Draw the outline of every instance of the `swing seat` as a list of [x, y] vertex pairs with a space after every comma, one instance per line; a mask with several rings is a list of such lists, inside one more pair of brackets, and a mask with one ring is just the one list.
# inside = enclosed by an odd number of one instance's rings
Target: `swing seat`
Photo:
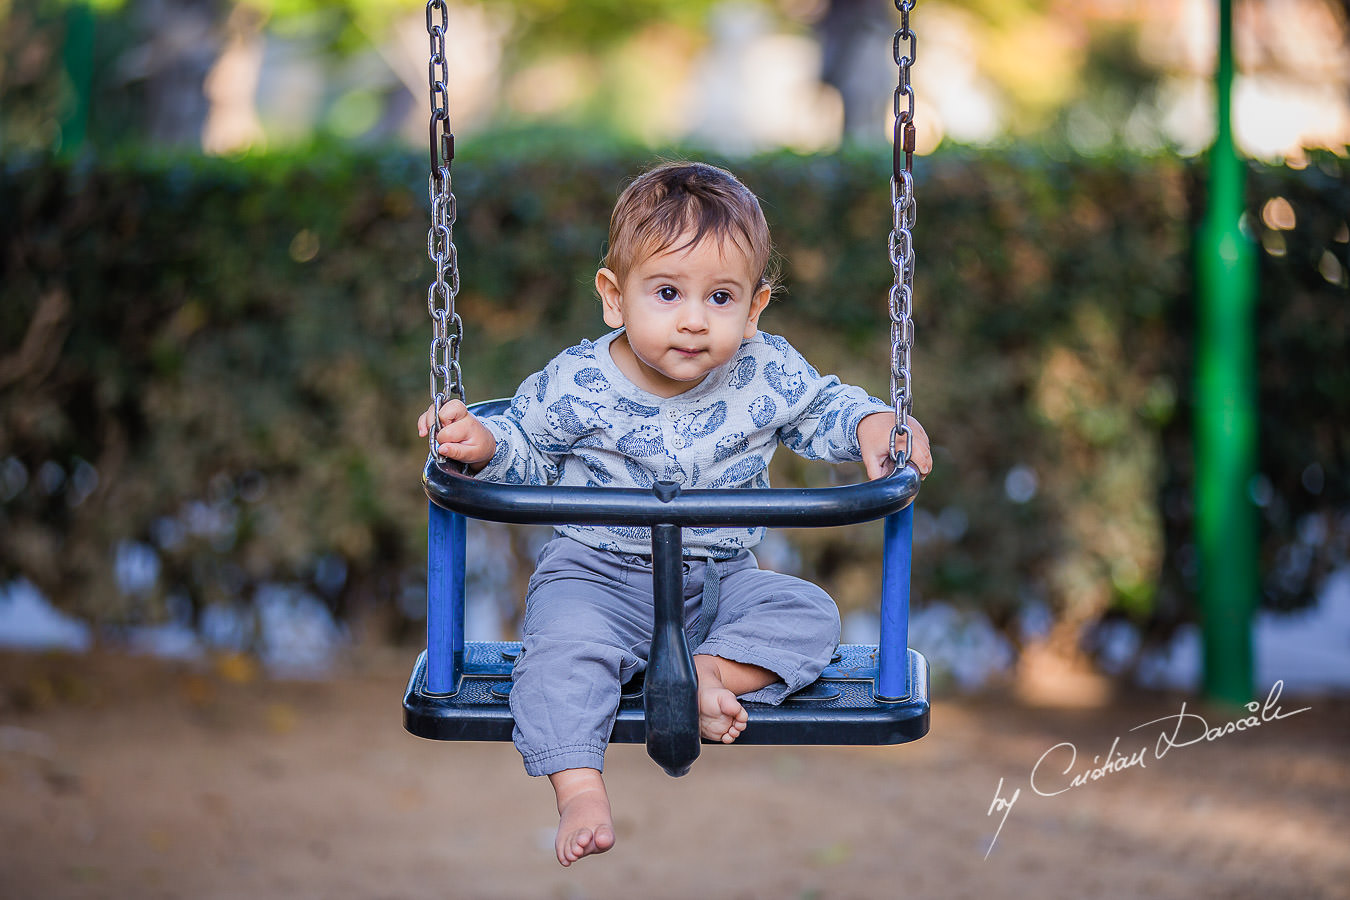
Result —
[[[405, 727], [414, 734], [438, 740], [510, 740], [513, 727], [508, 704], [511, 657], [520, 645], [464, 642], [465, 516], [504, 523], [647, 526], [652, 536], [654, 628], [643, 686], [631, 686], [621, 700], [612, 741], [646, 741], [649, 755], [671, 775], [683, 775], [700, 752], [695, 676], [680, 593], [682, 527], [822, 527], [885, 519], [885, 550], [881, 584], [881, 630], [877, 647], [846, 645], [816, 683], [776, 707], [749, 704], [749, 725], [737, 744], [895, 744], [921, 738], [929, 728], [928, 673], [925, 658], [907, 646], [913, 503], [921, 478], [907, 465], [882, 479], [846, 487], [805, 490], [683, 490], [674, 482], [657, 482], [651, 490], [484, 484], [432, 456], [422, 478], [429, 499], [427, 648], [415, 665], [404, 699]], [[435, 327], [431, 349], [430, 388], [437, 407], [449, 395], [462, 395], [458, 350], [464, 332], [454, 304], [460, 278], [452, 231], [457, 209], [449, 178], [455, 147], [443, 94], [449, 71], [443, 43], [449, 19], [443, 2], [428, 3], [426, 22], [432, 48], [428, 74], [433, 106], [430, 129], [432, 219], [427, 252], [437, 270], [428, 292], [428, 308]], [[909, 84], [915, 37], [909, 25], [909, 6], [896, 1], [903, 15], [892, 46], [898, 72], [891, 193], [893, 220], [888, 253], [896, 278], [889, 297], [892, 402], [902, 427], [911, 402], [909, 363], [912, 336], [914, 96]], [[474, 406], [479, 416], [500, 413], [506, 400]]]
[[[907, 646], [912, 506], [920, 481], [917, 471], [904, 466], [885, 478], [843, 487], [808, 489], [759, 489], [683, 490], [673, 482], [658, 482], [652, 489], [511, 485], [481, 481], [464, 474], [457, 465], [428, 458], [422, 478], [430, 504], [428, 556], [428, 647], [415, 664], [404, 698], [404, 727], [415, 736], [438, 740], [510, 741], [513, 723], [508, 702], [513, 662], [520, 643], [464, 641], [465, 517], [515, 524], [639, 525], [652, 532], [654, 629], [644, 683], [625, 689], [611, 739], [617, 742], [645, 742], [653, 759], [672, 775], [684, 774], [698, 754], [696, 679], [686, 636], [681, 591], [682, 527], [710, 526], [822, 527], [885, 519], [885, 558], [881, 582], [881, 641], [877, 646], [846, 644], [816, 682], [778, 706], [748, 704], [749, 726], [736, 744], [881, 745], [920, 739], [929, 729], [929, 676], [925, 658]], [[471, 411], [485, 417], [505, 411], [508, 400], [476, 404]]]
[[[746, 703], [750, 725], [735, 744], [886, 745], [903, 743], [924, 737], [929, 728], [929, 677], [925, 657], [910, 648], [907, 653], [907, 696], [895, 701], [880, 701], [875, 698], [878, 653], [876, 645], [844, 644], [816, 682], [777, 705]], [[467, 642], [465, 649], [462, 674], [456, 694], [436, 695], [426, 691], [427, 658], [425, 652], [418, 657], [404, 697], [404, 726], [410, 733], [428, 739], [458, 741], [511, 741], [513, 721], [508, 704], [513, 661], [522, 646], [517, 642]], [[624, 686], [611, 743], [646, 743], [647, 737], [641, 681]]]

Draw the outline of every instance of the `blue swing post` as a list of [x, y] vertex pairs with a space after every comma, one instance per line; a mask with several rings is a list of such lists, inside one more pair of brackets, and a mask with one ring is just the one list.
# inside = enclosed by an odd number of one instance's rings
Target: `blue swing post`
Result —
[[435, 696], [450, 696], [457, 693], [464, 670], [464, 622], [466, 535], [466, 522], [464, 516], [444, 509], [434, 503], [429, 503], [428, 536], [428, 581], [426, 693]]
[[884, 518], [884, 547], [880, 627], [878, 653], [878, 674], [875, 685], [875, 698], [883, 703], [907, 700], [911, 694], [908, 652], [908, 633], [912, 553], [913, 503]]

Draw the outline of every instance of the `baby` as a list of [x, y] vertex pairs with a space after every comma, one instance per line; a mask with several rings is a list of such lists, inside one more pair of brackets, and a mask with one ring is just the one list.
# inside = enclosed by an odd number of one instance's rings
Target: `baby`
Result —
[[[612, 214], [607, 255], [594, 280], [611, 333], [567, 349], [522, 383], [506, 413], [480, 420], [455, 399], [441, 406], [436, 439], [440, 455], [463, 463], [476, 477], [509, 483], [643, 488], [668, 479], [688, 489], [766, 487], [769, 460], [780, 442], [807, 458], [864, 462], [869, 479], [891, 472], [896, 418], [890, 405], [816, 371], [786, 340], [757, 330], [773, 289], [769, 230], [757, 198], [729, 172], [702, 163], [670, 163], [648, 170], [625, 188]], [[623, 684], [645, 669], [653, 625], [650, 528], [563, 525], [542, 551], [526, 594], [522, 652], [515, 666], [510, 697], [515, 742], [529, 774], [550, 777], [560, 818], [554, 849], [562, 866], [612, 847], [616, 837], [601, 771]], [[839, 612], [829, 595], [810, 582], [759, 568], [752, 552], [764, 528], [685, 528], [684, 599], [698, 686], [699, 727], [702, 738], [731, 744], [750, 724], [743, 701], [775, 704], [815, 681], [839, 641]], [[925, 476], [933, 465], [927, 435], [912, 417], [910, 464]], [[418, 422], [423, 438], [438, 424], [429, 409]], [[703, 620], [705, 591], [718, 598], [709, 621]]]

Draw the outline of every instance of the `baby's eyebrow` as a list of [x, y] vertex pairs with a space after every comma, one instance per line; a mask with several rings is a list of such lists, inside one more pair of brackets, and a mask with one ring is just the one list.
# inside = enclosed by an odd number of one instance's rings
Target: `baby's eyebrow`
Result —
[[[746, 287], [734, 276], [728, 276], [715, 281], [713, 285], [713, 290], [719, 291], [740, 292]], [[683, 276], [673, 273], [656, 272], [644, 277], [644, 283], [653, 284], [661, 282], [679, 282]]]

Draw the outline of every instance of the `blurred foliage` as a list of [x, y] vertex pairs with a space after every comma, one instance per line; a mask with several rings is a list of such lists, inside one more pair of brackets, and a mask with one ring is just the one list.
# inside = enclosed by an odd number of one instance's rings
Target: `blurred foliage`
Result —
[[[145, 141], [151, 103], [143, 44], [144, 28], [115, 0], [94, 4], [17, 0], [9, 10], [0, 10], [0, 152], [39, 152], [61, 149], [69, 129], [95, 136], [100, 146], [110, 147]], [[72, 64], [89, 83], [77, 87], [72, 76]]]
[[[406, 103], [425, 103], [420, 62], [407, 70], [406, 27], [419, 33], [424, 3], [416, 0], [0, 0], [0, 149], [45, 150], [86, 137], [101, 151], [139, 141], [185, 145], [198, 142], [210, 103], [203, 94], [207, 75], [230, 47], [260, 36], [267, 49], [258, 94], [263, 100], [308, 91], [292, 81], [302, 69], [317, 82], [306, 116], [280, 114], [260, 124], [269, 147], [301, 142], [311, 133], [331, 130], [334, 107], [369, 128], [380, 122], [377, 139], [406, 119]], [[695, 82], [720, 14], [738, 9], [759, 14], [766, 34], [806, 35], [850, 58], [878, 51], [863, 32], [874, 28], [885, 33], [899, 21], [892, 4], [837, 0], [767, 0], [742, 4], [713, 0], [588, 0], [494, 0], [452, 3], [451, 56], [492, 58], [491, 86], [479, 86], [491, 114], [469, 126], [493, 128], [513, 121], [583, 123], [596, 129], [659, 143], [696, 125], [678, 110], [699, 92]], [[918, 69], [920, 83], [934, 72], [926, 66], [954, 67], [952, 40], [964, 44], [953, 77], [971, 80], [972, 97], [948, 100], [955, 108], [985, 99], [998, 107], [994, 133], [978, 140], [1034, 140], [1096, 153], [1123, 146], [1153, 151], [1175, 141], [1166, 124], [1167, 90], [1179, 75], [1194, 77], [1156, 32], [1169, 19], [1156, 8], [1109, 9], [1109, 4], [1066, 5], [1049, 0], [952, 0], [919, 7], [913, 20], [924, 44], [938, 51]], [[880, 104], [846, 78], [834, 80], [846, 109], [871, 118]], [[888, 38], [874, 74], [887, 101], [892, 83]], [[486, 31], [452, 23], [459, 15], [491, 24]], [[71, 27], [76, 21], [96, 22], [91, 38]], [[882, 129], [867, 127], [867, 140], [880, 140]], [[782, 66], [803, 65], [787, 53]], [[164, 118], [177, 127], [166, 137]], [[928, 90], [925, 103], [944, 95]]]
[[[700, 24], [708, 8], [720, 0], [590, 0], [578, 3], [565, 0], [492, 0], [494, 8], [512, 17], [525, 48], [532, 50], [542, 46], [574, 48], [594, 52], [623, 39], [653, 22], [677, 23], [696, 26]], [[318, 14], [338, 18], [344, 25], [339, 31], [341, 46], [354, 46], [364, 42], [393, 16], [425, 10], [426, 0], [248, 0], [247, 4], [284, 23]], [[449, 2], [452, 32], [456, 3]]]
[[[79, 160], [9, 157], [0, 177], [0, 584], [24, 575], [65, 607], [104, 623], [153, 621], [186, 604], [199, 616], [215, 604], [245, 605], [267, 583], [307, 584], [349, 620], [374, 611], [407, 628], [406, 597], [423, 595], [425, 500], [416, 481], [427, 449], [412, 427], [427, 394], [426, 183], [422, 154], [326, 152], [284, 158]], [[1200, 170], [1175, 160], [1070, 161], [1020, 153], [963, 154], [918, 160], [916, 411], [935, 441], [937, 465], [918, 502], [914, 580], [918, 598], [981, 605], [1015, 638], [1019, 613], [1040, 603], [1075, 626], [1119, 614], [1163, 628], [1191, 616], [1189, 385], [1191, 237], [1203, 188]], [[1283, 607], [1305, 603], [1323, 573], [1346, 560], [1350, 526], [1350, 375], [1346, 374], [1349, 171], [1328, 155], [1305, 169], [1253, 169], [1249, 228], [1265, 247], [1260, 318], [1262, 474], [1253, 496], [1262, 504], [1268, 603]], [[650, 156], [578, 142], [567, 147], [465, 142], [455, 164], [466, 376], [471, 401], [504, 395], [566, 344], [604, 330], [591, 286], [614, 197]], [[784, 290], [761, 324], [795, 342], [821, 370], [887, 394], [888, 154], [853, 151], [828, 157], [765, 156], [731, 164], [762, 199], [783, 259]], [[880, 527], [787, 532], [804, 574], [825, 584], [846, 611], [876, 604]], [[861, 479], [861, 470], [807, 464], [784, 452], [775, 462], [775, 484], [812, 484]], [[122, 571], [128, 552], [158, 561], [139, 582]], [[528, 542], [519, 542], [515, 569], [529, 571]]]
[[[389, 55], [403, 52], [390, 42], [397, 23], [423, 19], [424, 0], [175, 0], [0, 0], [0, 151], [70, 150], [86, 137], [101, 150], [139, 145], [196, 145], [209, 104], [203, 82], [230, 37], [264, 31], [284, 48], [289, 39], [303, 46], [314, 75], [327, 81], [315, 103], [320, 109], [343, 102], [372, 104], [371, 122], [407, 98], [393, 73], [385, 71], [387, 93], [370, 94], [371, 68], [387, 69]], [[695, 32], [715, 0], [622, 3], [606, 0], [566, 4], [553, 0], [493, 0], [489, 12], [510, 34], [507, 69], [558, 53], [587, 54], [603, 59], [654, 23]], [[591, 100], [582, 114], [603, 128], [621, 120], [612, 103], [634, 92], [627, 76]], [[454, 18], [465, 4], [452, 3], [450, 50], [463, 54]], [[330, 125], [322, 114], [310, 126], [320, 141]], [[166, 116], [178, 127], [171, 138], [156, 126]], [[470, 13], [482, 5], [466, 4]]]

